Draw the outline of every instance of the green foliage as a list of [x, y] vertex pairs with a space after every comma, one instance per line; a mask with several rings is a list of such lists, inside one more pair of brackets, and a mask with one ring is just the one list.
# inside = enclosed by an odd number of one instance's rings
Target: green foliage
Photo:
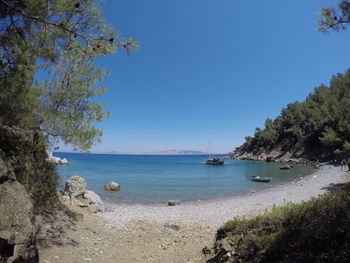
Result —
[[321, 13], [320, 11], [322, 17], [319, 21], [319, 31], [323, 32], [327, 32], [330, 30], [335, 30], [337, 31], [346, 29], [346, 25], [350, 23], [350, 2], [345, 0], [341, 0], [339, 4], [337, 9], [333, 8], [325, 8], [321, 9]]
[[57, 200], [56, 189], [58, 179], [53, 165], [46, 160], [47, 156], [46, 149], [47, 145], [45, 136], [44, 138], [39, 131], [26, 130], [18, 128], [13, 128], [6, 126], [0, 126], [0, 148], [5, 154], [7, 159], [12, 165], [17, 179], [31, 194], [33, 198], [35, 212], [39, 213], [46, 209], [52, 208], [58, 204]]
[[313, 152], [313, 156], [307, 156], [322, 159], [331, 158], [334, 153], [341, 154], [345, 154], [350, 148], [350, 69], [344, 74], [338, 74], [332, 78], [331, 82], [329, 87], [322, 85], [318, 87], [308, 96], [304, 102], [297, 102], [289, 104], [287, 106], [275, 120], [267, 119], [265, 125], [264, 129], [257, 128], [253, 138], [249, 138], [242, 147], [243, 148], [254, 153], [268, 153], [271, 149], [278, 148], [289, 152], [306, 151], [309, 149], [317, 149], [317, 153]]
[[96, 64], [97, 57], [112, 54], [118, 47], [130, 52], [138, 46], [134, 39], [122, 37], [105, 22], [102, 16], [98, 0], [0, 0], [0, 150], [4, 152], [8, 161], [14, 166], [17, 179], [32, 194], [37, 212], [41, 211], [56, 203], [57, 199], [56, 191], [57, 181], [54, 167], [46, 161], [47, 156], [46, 151], [49, 142], [63, 141], [85, 151], [98, 141], [103, 132], [95, 127], [95, 123], [109, 116], [103, 109], [104, 105], [97, 102], [96, 98], [104, 94], [107, 89], [99, 84], [107, 76], [107, 72]]
[[15, 125], [25, 128], [33, 129], [40, 127], [52, 141], [58, 138], [83, 150], [87, 150], [101, 137], [102, 131], [94, 127], [95, 123], [104, 119], [108, 114], [103, 111], [103, 104], [97, 103], [95, 98], [102, 95], [106, 89], [100, 86], [101, 80], [106, 76], [106, 72], [96, 64], [96, 58], [114, 52], [116, 48], [120, 48], [131, 51], [138, 46], [133, 39], [122, 37], [104, 22], [98, 0], [15, 0], [0, 0], [1, 17], [0, 22], [0, 104], [1, 114], [0, 121], [8, 125]]
[[326, 127], [324, 132], [322, 132], [322, 136], [319, 138], [321, 142], [322, 143], [331, 147], [333, 146], [335, 147], [341, 144], [342, 142], [341, 138], [338, 137], [336, 132], [331, 128], [330, 127]]
[[[284, 206], [275, 208], [272, 211], [251, 219], [235, 219], [228, 222], [218, 230], [216, 244], [215, 243], [216, 255], [213, 262], [346, 262], [350, 255], [349, 244], [350, 246], [350, 234], [348, 230], [350, 227], [350, 183], [341, 187], [334, 192], [325, 194], [322, 196], [300, 204], [288, 204]], [[226, 257], [228, 251], [232, 254], [231, 258]], [[231, 245], [229, 247], [221, 245], [225, 242]]]

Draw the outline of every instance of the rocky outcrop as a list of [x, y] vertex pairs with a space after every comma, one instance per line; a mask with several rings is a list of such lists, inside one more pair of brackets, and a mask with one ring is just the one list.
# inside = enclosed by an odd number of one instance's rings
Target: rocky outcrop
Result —
[[248, 149], [246, 149], [243, 144], [243, 146], [236, 148], [233, 152], [229, 153], [229, 155], [231, 159], [242, 160], [259, 161], [268, 162], [274, 162], [289, 163], [302, 164], [311, 165], [316, 163], [312, 161], [311, 161], [304, 157], [299, 153], [294, 153], [286, 151], [283, 151], [279, 149], [274, 149], [270, 151], [266, 152], [252, 152]]
[[48, 151], [47, 154], [48, 155], [47, 160], [51, 163], [57, 165], [68, 165], [69, 163], [67, 159], [66, 158], [60, 159], [62, 158], [53, 155], [53, 153]]
[[113, 181], [110, 182], [104, 186], [104, 190], [111, 191], [120, 191], [120, 184], [117, 183]]
[[79, 176], [74, 176], [69, 178], [66, 182], [64, 191], [59, 192], [59, 195], [64, 201], [70, 199], [70, 204], [75, 206], [88, 208], [91, 211], [95, 213], [104, 211], [105, 209], [103, 202], [99, 196], [95, 192], [88, 190], [86, 190], [87, 184], [85, 179]]
[[24, 186], [17, 182], [13, 169], [4, 159], [2, 154], [0, 151], [0, 262], [19, 262], [39, 262], [38, 253], [36, 246], [35, 233], [36, 228], [34, 222], [33, 202], [29, 194], [25, 189]]
[[85, 190], [87, 185], [86, 180], [83, 178], [79, 176], [72, 176], [66, 181], [65, 188], [65, 193], [66, 191], [69, 195], [73, 195]]

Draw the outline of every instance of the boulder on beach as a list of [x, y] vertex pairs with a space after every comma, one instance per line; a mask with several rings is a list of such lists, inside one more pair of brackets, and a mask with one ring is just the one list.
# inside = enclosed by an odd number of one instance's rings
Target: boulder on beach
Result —
[[181, 203], [181, 201], [179, 200], [169, 200], [168, 202], [168, 206], [174, 206], [182, 204]]
[[113, 181], [110, 182], [104, 186], [104, 190], [111, 191], [120, 191], [120, 184], [117, 183]]
[[75, 198], [78, 202], [78, 206], [85, 207], [92, 207], [95, 209], [91, 209], [89, 210], [94, 211], [101, 212], [105, 210], [105, 208], [103, 202], [101, 199], [95, 192], [87, 190], [85, 190], [76, 194], [73, 198]]
[[292, 166], [288, 165], [283, 165], [285, 166], [281, 166], [280, 169], [281, 170], [288, 170], [292, 168]]
[[66, 181], [65, 190], [58, 193], [65, 203], [67, 200], [67, 196], [69, 196], [70, 204], [74, 206], [83, 207], [89, 208], [91, 212], [100, 212], [105, 210], [103, 202], [99, 196], [94, 192], [86, 189], [87, 184], [84, 178], [77, 176], [72, 176]]
[[85, 190], [87, 185], [85, 179], [79, 176], [72, 176], [66, 181], [65, 188], [65, 193], [66, 191], [69, 195], [73, 195], [80, 192]]

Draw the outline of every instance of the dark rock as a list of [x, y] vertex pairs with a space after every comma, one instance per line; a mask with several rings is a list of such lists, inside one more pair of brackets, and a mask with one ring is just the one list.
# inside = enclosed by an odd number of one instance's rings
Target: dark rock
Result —
[[174, 206], [182, 204], [181, 203], [181, 201], [179, 200], [169, 200], [168, 202], [168, 206]]
[[206, 255], [211, 254], [211, 250], [206, 246], [202, 249], [202, 254]]
[[266, 162], [273, 162], [274, 160], [274, 158], [270, 156], [269, 156], [267, 157], [266, 158]]
[[24, 186], [17, 182], [12, 166], [5, 161], [1, 152], [0, 153], [0, 233], [0, 262], [39, 262], [38, 253], [36, 246], [34, 217], [33, 202], [29, 194], [25, 189]]
[[176, 224], [171, 224], [167, 223], [163, 225], [165, 226], [164, 227], [170, 228], [170, 229], [174, 230], [179, 231], [181, 227], [180, 226]]
[[292, 168], [292, 166], [288, 165], [283, 165], [285, 166], [281, 166], [280, 169], [281, 170], [288, 170]]

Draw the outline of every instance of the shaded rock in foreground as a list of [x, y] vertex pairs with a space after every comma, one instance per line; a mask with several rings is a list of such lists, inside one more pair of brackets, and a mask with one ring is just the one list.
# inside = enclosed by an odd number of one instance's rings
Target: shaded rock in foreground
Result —
[[3, 160], [3, 157], [0, 151], [0, 233], [0, 262], [31, 262], [29, 263], [39, 262], [38, 253], [36, 246], [35, 235], [35, 230], [33, 205], [33, 201], [23, 185], [17, 182], [15, 175], [11, 166]]

